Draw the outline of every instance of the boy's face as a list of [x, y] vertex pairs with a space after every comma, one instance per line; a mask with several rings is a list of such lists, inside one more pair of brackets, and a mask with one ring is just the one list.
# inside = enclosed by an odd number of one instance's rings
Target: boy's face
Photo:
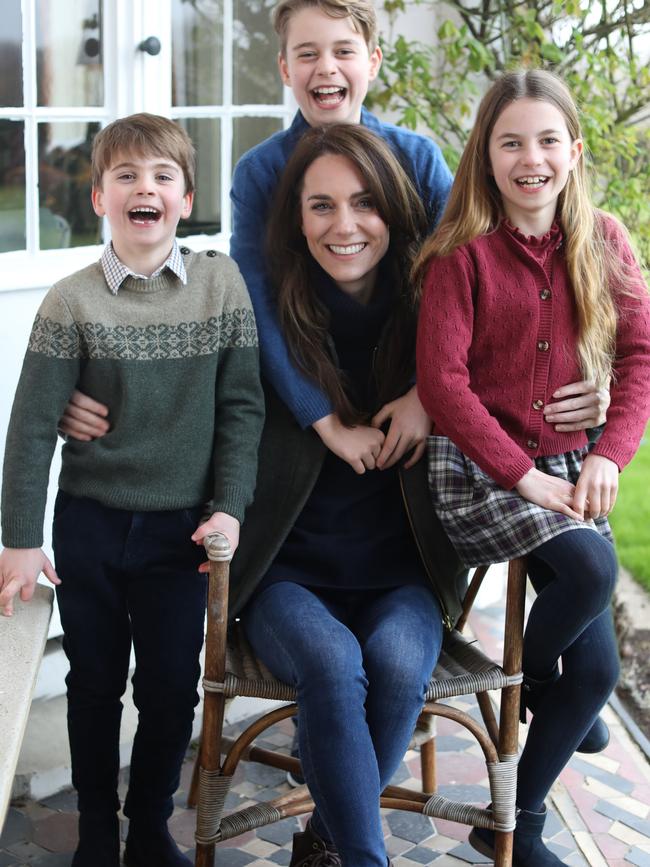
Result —
[[297, 102], [307, 122], [312, 126], [340, 123], [356, 123], [360, 121], [361, 107], [371, 81], [376, 77], [381, 63], [381, 52], [378, 47], [370, 52], [362, 34], [355, 30], [351, 18], [332, 18], [314, 6], [301, 9], [292, 16], [288, 25], [286, 56], [279, 55], [280, 72], [284, 84], [292, 88]]
[[113, 164], [103, 173], [102, 188], [92, 189], [92, 202], [96, 215], [108, 217], [115, 252], [121, 260], [135, 271], [142, 267], [141, 273], [151, 273], [165, 261], [171, 250], [179, 220], [190, 216], [194, 193], [186, 193], [182, 168], [174, 161], [162, 156], [143, 156], [131, 153], [117, 154]]

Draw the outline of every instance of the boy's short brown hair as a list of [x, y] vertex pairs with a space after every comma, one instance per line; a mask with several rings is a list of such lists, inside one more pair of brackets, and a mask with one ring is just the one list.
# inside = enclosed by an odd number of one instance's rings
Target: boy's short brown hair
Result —
[[92, 183], [94, 188], [101, 189], [103, 174], [114, 162], [118, 154], [134, 153], [143, 156], [160, 156], [171, 160], [179, 165], [183, 172], [185, 183], [185, 193], [193, 192], [195, 187], [195, 149], [187, 132], [177, 123], [163, 116], [146, 113], [139, 113], [115, 120], [97, 134], [93, 143], [91, 159]]
[[377, 44], [377, 23], [376, 12], [373, 0], [280, 0], [274, 8], [272, 15], [273, 26], [280, 39], [280, 51], [283, 57], [286, 53], [289, 21], [292, 15], [304, 8], [316, 8], [332, 18], [351, 18], [355, 27], [363, 36], [368, 46], [369, 51], [373, 51]]

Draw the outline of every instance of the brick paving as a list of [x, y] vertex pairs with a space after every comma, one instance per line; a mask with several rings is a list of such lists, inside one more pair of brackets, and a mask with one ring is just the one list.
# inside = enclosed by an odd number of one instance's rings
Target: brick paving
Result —
[[[567, 866], [576, 867], [650, 867], [650, 765], [610, 707], [603, 712], [613, 734], [607, 750], [596, 756], [575, 756], [552, 791], [545, 835], [551, 847]], [[0, 867], [69, 867], [76, 842], [75, 795], [69, 790], [38, 802], [12, 804], [0, 840]], [[468, 827], [404, 812], [384, 811], [383, 818], [387, 849], [395, 867], [434, 864], [438, 867], [459, 867], [488, 863], [467, 844]], [[449, 721], [439, 719], [437, 741], [439, 793], [467, 799], [483, 805], [489, 800], [487, 777], [479, 748], [469, 733]], [[217, 846], [216, 867], [276, 867], [290, 864], [292, 834], [304, 826], [306, 817], [285, 820]], [[225, 806], [232, 810], [256, 801], [266, 801], [289, 790], [283, 771], [241, 763]], [[193, 857], [195, 813], [187, 807], [186, 795], [192, 770], [193, 752], [186, 759], [170, 829], [180, 847]], [[473, 613], [472, 631], [491, 655], [500, 655], [501, 604]], [[287, 719], [268, 731], [256, 743], [267, 748], [290, 751], [293, 724]], [[407, 754], [393, 782], [408, 787], [419, 787], [419, 756], [412, 751]], [[479, 713], [472, 696], [451, 703], [473, 713]], [[123, 797], [129, 770], [122, 773], [120, 788]], [[122, 837], [126, 835], [128, 821], [122, 820]]]

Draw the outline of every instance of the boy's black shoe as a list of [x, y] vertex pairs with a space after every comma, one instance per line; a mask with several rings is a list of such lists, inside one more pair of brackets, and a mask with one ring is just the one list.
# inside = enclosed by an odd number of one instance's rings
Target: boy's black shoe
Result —
[[83, 811], [79, 817], [79, 843], [71, 863], [71, 867], [119, 867], [120, 862], [119, 847], [119, 822], [116, 811], [111, 810], [101, 811]]
[[193, 862], [181, 852], [167, 829], [166, 822], [152, 823], [131, 819], [129, 826], [124, 855], [124, 863], [129, 867], [193, 867]]

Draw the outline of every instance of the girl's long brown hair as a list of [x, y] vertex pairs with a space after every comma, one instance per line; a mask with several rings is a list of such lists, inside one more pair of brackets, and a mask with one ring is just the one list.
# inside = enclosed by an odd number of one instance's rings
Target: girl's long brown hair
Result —
[[[420, 285], [432, 257], [448, 255], [460, 246], [495, 229], [505, 215], [500, 194], [490, 170], [489, 149], [490, 136], [498, 117], [509, 104], [521, 98], [535, 99], [554, 105], [563, 115], [572, 140], [582, 138], [577, 108], [565, 84], [556, 76], [544, 69], [508, 72], [494, 83], [480, 104], [475, 123], [462, 156], [446, 209], [437, 230], [425, 243], [414, 266], [414, 279]], [[617, 320], [613, 290], [625, 285], [624, 267], [612, 254], [608, 256], [603, 236], [603, 222], [591, 200], [584, 154], [569, 175], [568, 181], [558, 200], [558, 215], [566, 240], [566, 260], [577, 307], [579, 327], [578, 354], [584, 377], [605, 386], [611, 375]]]
[[367, 418], [352, 403], [346, 391], [345, 382], [332, 357], [328, 344], [329, 313], [318, 297], [314, 281], [314, 263], [302, 231], [301, 196], [305, 172], [317, 158], [330, 154], [346, 157], [360, 174], [378, 213], [389, 228], [390, 236], [389, 249], [382, 263], [382, 273], [393, 289], [392, 309], [382, 340], [382, 351], [378, 353], [375, 369], [380, 406], [402, 394], [408, 387], [414, 372], [415, 327], [417, 311], [416, 293], [410, 278], [410, 271], [421, 240], [427, 231], [425, 211], [415, 188], [388, 145], [364, 127], [350, 124], [337, 124], [327, 127], [310, 129], [304, 134], [288, 161], [276, 193], [268, 221], [267, 250], [270, 273], [276, 294], [279, 317], [291, 354], [299, 368], [325, 391], [342, 422], [349, 426], [363, 421]]

